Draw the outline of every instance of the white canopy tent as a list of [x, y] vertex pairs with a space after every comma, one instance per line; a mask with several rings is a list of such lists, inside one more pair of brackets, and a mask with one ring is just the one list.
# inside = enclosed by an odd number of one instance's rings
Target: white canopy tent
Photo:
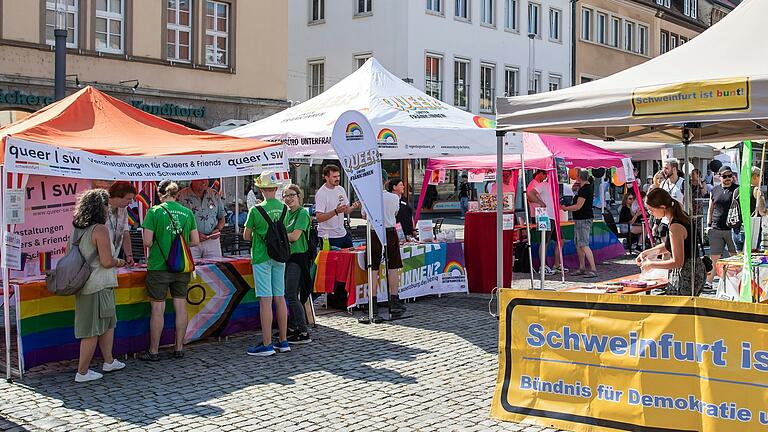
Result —
[[223, 133], [228, 135], [260, 139], [267, 141], [281, 141], [286, 144], [288, 157], [318, 159], [337, 157], [330, 143], [333, 127], [340, 114], [349, 110], [355, 110], [364, 113], [374, 128], [382, 159], [398, 159], [431, 157], [445, 155], [486, 155], [495, 154], [493, 121], [459, 109], [425, 94], [388, 71], [372, 57], [359, 69], [316, 97], [262, 120]]
[[642, 64], [599, 80], [553, 92], [510, 98], [498, 98], [497, 129], [502, 130], [520, 130], [598, 139], [668, 142], [716, 142], [765, 138], [768, 134], [768, 47], [763, 41], [761, 30], [764, 18], [768, 15], [768, 0], [745, 0], [741, 5], [711, 28], [682, 46]]
[[[586, 142], [604, 149], [623, 154], [635, 161], [647, 161], [660, 160], [661, 156], [661, 150], [666, 149], [671, 149], [673, 156], [680, 159], [684, 158], [684, 146], [680, 144], [644, 142], [640, 141], [605, 141], [594, 139], [582, 139]], [[690, 158], [711, 159], [715, 156], [715, 147], [707, 144], [689, 145], [689, 154]]]

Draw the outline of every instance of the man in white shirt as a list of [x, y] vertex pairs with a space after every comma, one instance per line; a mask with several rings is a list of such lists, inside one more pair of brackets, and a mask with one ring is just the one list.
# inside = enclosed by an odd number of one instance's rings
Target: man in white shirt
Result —
[[[403, 266], [400, 250], [399, 238], [396, 229], [396, 216], [399, 210], [399, 196], [386, 190], [386, 184], [388, 180], [388, 174], [383, 172], [384, 187], [383, 194], [383, 222], [386, 234], [387, 279], [389, 298], [393, 314], [402, 314], [406, 309], [405, 305], [399, 298], [399, 281], [398, 272]], [[371, 235], [371, 255], [374, 278], [370, 283], [373, 291], [374, 315], [378, 315], [376, 306], [377, 299], [376, 295], [378, 287], [378, 276], [382, 258], [383, 248], [380, 240], [374, 231]]]
[[342, 248], [349, 248], [353, 246], [351, 235], [347, 231], [344, 225], [344, 217], [360, 207], [359, 201], [350, 205], [345, 189], [339, 185], [340, 181], [340, 168], [332, 163], [323, 167], [323, 175], [325, 182], [317, 191], [315, 195], [315, 204], [316, 218], [318, 222], [318, 235], [321, 239], [327, 236], [331, 246]]
[[[552, 234], [555, 229], [555, 209], [550, 188], [550, 184], [546, 182], [547, 178], [547, 173], [543, 170], [537, 170], [534, 174], [534, 178], [529, 184], [526, 190], [526, 195], [529, 205], [531, 216], [535, 218], [536, 214], [536, 208], [545, 208], [547, 215], [550, 220], [550, 230], [546, 231], [545, 238], [546, 249], [548, 249], [550, 241], [552, 241]], [[554, 260], [554, 268], [551, 269], [545, 265], [544, 270], [546, 274], [552, 274], [561, 271], [560, 254], [556, 245]]]

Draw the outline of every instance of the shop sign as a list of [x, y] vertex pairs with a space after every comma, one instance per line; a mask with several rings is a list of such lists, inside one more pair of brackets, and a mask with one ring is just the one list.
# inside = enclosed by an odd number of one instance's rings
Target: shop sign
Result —
[[50, 104], [54, 102], [54, 96], [43, 96], [32, 94], [23, 93], [17, 90], [11, 92], [7, 90], [0, 89], [0, 103], [12, 105], [35, 106], [42, 106]]
[[130, 100], [129, 103], [134, 107], [150, 114], [160, 116], [205, 118], [207, 109], [203, 106], [199, 107], [182, 107], [172, 103], [158, 104], [149, 104], [139, 100]]

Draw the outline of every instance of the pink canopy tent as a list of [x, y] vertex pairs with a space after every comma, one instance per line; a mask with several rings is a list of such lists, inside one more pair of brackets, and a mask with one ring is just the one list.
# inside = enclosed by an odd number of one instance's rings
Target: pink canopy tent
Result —
[[[541, 134], [523, 133], [523, 154], [504, 154], [503, 169], [516, 170], [523, 169], [540, 169], [548, 171], [548, 179], [553, 197], [559, 197], [559, 192], [555, 162], [555, 158], [562, 158], [567, 168], [617, 168], [623, 170], [622, 160], [627, 156], [604, 149], [575, 138]], [[428, 183], [426, 179], [430, 178], [433, 171], [441, 169], [480, 169], [495, 170], [497, 165], [497, 159], [495, 155], [474, 157], [470, 159], [465, 157], [451, 157], [433, 158], [428, 161], [423, 184], [416, 211], [416, 220], [418, 220], [421, 212]], [[562, 250], [562, 242], [560, 228], [560, 204], [558, 199], [554, 199], [555, 210], [555, 224], [558, 244], [558, 248]], [[645, 210], [641, 204], [642, 213], [646, 228], [650, 231]], [[640, 197], [637, 179], [633, 184], [636, 196]]]

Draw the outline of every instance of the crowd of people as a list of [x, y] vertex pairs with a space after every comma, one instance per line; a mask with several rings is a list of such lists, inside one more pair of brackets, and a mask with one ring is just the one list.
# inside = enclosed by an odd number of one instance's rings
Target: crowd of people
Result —
[[[276, 198], [280, 185], [274, 173], [264, 172], [256, 179], [243, 210], [229, 214], [229, 223], [236, 222], [243, 227], [243, 239], [251, 242], [251, 261], [256, 294], [259, 299], [262, 341], [246, 350], [248, 355], [267, 356], [291, 351], [291, 345], [311, 343], [304, 305], [311, 292], [311, 268], [310, 233], [313, 218], [304, 206], [304, 192], [293, 183], [284, 187], [281, 201]], [[184, 358], [184, 342], [187, 326], [187, 291], [192, 271], [171, 271], [169, 257], [177, 241], [187, 245], [193, 260], [222, 258], [220, 237], [227, 219], [227, 212], [220, 195], [204, 179], [192, 181], [189, 187], [182, 189], [172, 180], [161, 181], [157, 188], [160, 203], [148, 209], [141, 226], [144, 246], [147, 250], [145, 288], [151, 306], [149, 348], [139, 356], [140, 361], [160, 361], [160, 341], [164, 323], [166, 299], [170, 294], [175, 312], [175, 340], [172, 357]], [[130, 238], [127, 208], [138, 194], [131, 182], [116, 181], [107, 189], [90, 189], [80, 196], [75, 210], [70, 248], [77, 247], [92, 269], [88, 282], [75, 296], [75, 337], [80, 340], [80, 354], [75, 382], [86, 382], [100, 379], [104, 375], [89, 368], [96, 346], [100, 347], [104, 361], [102, 372], [122, 370], [126, 365], [111, 355], [116, 320], [114, 288], [118, 286], [116, 269], [134, 264]], [[344, 217], [362, 206], [359, 201], [350, 203], [346, 190], [340, 184], [340, 167], [330, 164], [323, 168], [324, 183], [315, 193], [315, 214], [318, 236], [335, 248], [353, 247], [352, 238], [345, 228]], [[384, 197], [384, 222], [387, 238], [389, 297], [392, 313], [403, 313], [406, 305], [398, 298], [397, 269], [402, 267], [396, 224], [401, 225], [407, 237], [414, 236], [413, 211], [403, 197], [404, 187], [401, 178], [389, 179], [385, 172], [382, 186]], [[385, 250], [374, 234], [371, 245], [374, 275]], [[283, 232], [287, 243], [288, 257], [276, 257], [272, 245]], [[274, 317], [279, 329], [274, 340], [271, 330]], [[378, 299], [375, 295], [372, 300], [376, 307]], [[376, 293], [376, 279], [372, 283]]]

